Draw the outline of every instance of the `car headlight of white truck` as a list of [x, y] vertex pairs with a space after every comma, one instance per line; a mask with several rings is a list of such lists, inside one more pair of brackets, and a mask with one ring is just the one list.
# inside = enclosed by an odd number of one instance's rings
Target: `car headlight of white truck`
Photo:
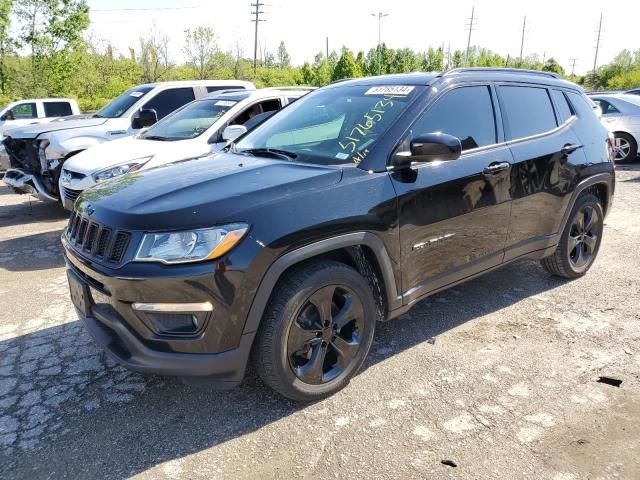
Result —
[[149, 156], [129, 161], [129, 162], [110, 167], [92, 174], [93, 180], [97, 183], [132, 172], [139, 170], [142, 166], [150, 160], [153, 156]]

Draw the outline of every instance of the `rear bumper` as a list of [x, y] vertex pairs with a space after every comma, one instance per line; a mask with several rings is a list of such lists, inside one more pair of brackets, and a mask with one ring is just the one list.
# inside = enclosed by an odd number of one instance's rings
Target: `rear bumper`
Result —
[[3, 180], [4, 182], [11, 187], [20, 192], [30, 194], [46, 202], [58, 202], [57, 198], [49, 193], [39, 179], [34, 175], [15, 168], [11, 168], [6, 171]]

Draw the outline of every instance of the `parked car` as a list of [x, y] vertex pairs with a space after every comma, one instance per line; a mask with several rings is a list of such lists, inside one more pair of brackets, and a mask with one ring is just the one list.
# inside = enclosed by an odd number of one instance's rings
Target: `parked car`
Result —
[[615, 137], [615, 160], [619, 162], [628, 162], [636, 160], [638, 155], [638, 144], [640, 141], [640, 96], [622, 93], [608, 94], [594, 94], [592, 93], [588, 96], [602, 109], [602, 122]]
[[640, 88], [635, 88], [637, 89], [632, 89], [625, 92], [625, 93], [635, 95], [640, 95]]
[[549, 273], [566, 278], [583, 277], [596, 260], [614, 190], [612, 141], [580, 87], [548, 73], [492, 69], [458, 69], [440, 74], [404, 74], [347, 80], [316, 90], [272, 116], [215, 157], [171, 164], [115, 178], [85, 191], [78, 199], [63, 238], [71, 298], [89, 332], [111, 357], [132, 370], [202, 379], [224, 388], [240, 383], [249, 362], [267, 384], [288, 398], [301, 401], [316, 400], [342, 389], [360, 368], [372, 344], [377, 320], [396, 318], [425, 297], [519, 259], [539, 259]]
[[11, 167], [5, 174], [4, 182], [19, 192], [32, 194], [45, 201], [59, 201], [58, 183], [63, 164], [67, 159], [92, 146], [137, 133], [142, 129], [152, 125], [178, 108], [209, 93], [223, 89], [237, 89], [254, 90], [254, 85], [249, 82], [234, 80], [203, 80], [197, 81], [164, 82], [140, 85], [125, 92], [89, 118], [81, 118], [13, 129], [3, 142], [10, 159]]
[[141, 170], [184, 159], [197, 157], [221, 150], [229, 142], [247, 131], [247, 127], [262, 114], [276, 111], [312, 90], [294, 87], [275, 89], [271, 88], [252, 91], [237, 91], [226, 93], [214, 93], [190, 103], [165, 118], [141, 134], [96, 146], [75, 156], [65, 163], [60, 177], [59, 186], [64, 207], [71, 210], [74, 202], [82, 191], [102, 181], [133, 171]]
[[46, 98], [42, 99], [29, 99], [17, 101], [0, 108], [0, 172], [9, 168], [9, 158], [2, 143], [5, 133], [14, 128], [29, 125], [45, 123], [62, 117], [80, 114], [80, 110], [75, 100], [66, 98]]

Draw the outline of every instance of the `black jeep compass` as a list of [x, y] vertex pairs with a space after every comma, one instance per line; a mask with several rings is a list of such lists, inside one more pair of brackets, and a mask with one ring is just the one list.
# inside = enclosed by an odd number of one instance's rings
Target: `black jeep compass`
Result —
[[611, 140], [580, 88], [549, 73], [493, 69], [459, 69], [440, 74], [405, 74], [343, 81], [318, 89], [273, 116], [215, 157], [191, 160], [117, 178], [86, 191], [78, 200], [62, 240], [65, 248], [71, 297], [92, 336], [116, 360], [132, 370], [204, 379], [223, 387], [240, 383], [249, 362], [267, 384], [291, 399], [307, 401], [321, 398], [344, 387], [362, 364], [372, 344], [376, 321], [395, 318], [424, 297], [518, 259], [539, 259], [549, 273], [570, 279], [584, 275], [594, 262], [603, 235], [603, 219], [611, 205], [614, 188]]

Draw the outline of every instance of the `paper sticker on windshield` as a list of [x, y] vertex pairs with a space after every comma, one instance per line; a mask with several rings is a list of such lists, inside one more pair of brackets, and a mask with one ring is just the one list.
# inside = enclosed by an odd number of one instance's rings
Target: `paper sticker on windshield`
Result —
[[339, 160], [344, 160], [350, 157], [348, 153], [340, 152], [336, 154], [336, 158], [341, 159]]
[[414, 90], [415, 86], [409, 86], [394, 85], [390, 86], [382, 86], [372, 87], [364, 93], [366, 95], [389, 95], [406, 96]]
[[144, 94], [144, 92], [136, 91], [130, 93], [130, 96], [138, 98], [142, 97]]
[[235, 101], [223, 100], [218, 100], [220, 101], [216, 101], [215, 106], [219, 106], [230, 107], [234, 105], [235, 105], [236, 102]]

